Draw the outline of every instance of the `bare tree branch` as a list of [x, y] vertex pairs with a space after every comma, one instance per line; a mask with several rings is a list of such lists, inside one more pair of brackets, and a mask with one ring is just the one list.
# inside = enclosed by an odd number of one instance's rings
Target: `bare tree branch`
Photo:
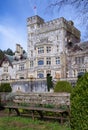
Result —
[[[85, 30], [86, 34], [85, 32], [84, 36], [85, 34], [84, 38], [88, 37], [88, 32], [86, 32], [87, 27], [88, 29], [88, 0], [51, 0], [48, 6], [49, 11], [53, 11], [51, 12], [55, 11], [53, 10], [57, 8], [58, 10], [58, 15], [60, 11], [65, 7], [67, 6], [65, 5], [69, 5], [66, 7], [70, 6], [74, 7], [74, 10], [76, 13], [74, 17], [74, 21], [75, 19], [77, 21], [78, 19], [78, 23], [80, 26], [81, 28], [83, 26]], [[70, 15], [70, 10], [69, 12], [69, 17]], [[85, 28], [86, 26], [86, 29]]]
[[56, 7], [57, 6], [60, 10], [63, 6], [64, 5], [72, 5], [77, 8], [81, 8], [80, 7], [84, 10], [86, 9], [87, 12], [88, 8], [88, 0], [54, 0], [53, 2], [51, 1], [48, 7], [49, 8]]

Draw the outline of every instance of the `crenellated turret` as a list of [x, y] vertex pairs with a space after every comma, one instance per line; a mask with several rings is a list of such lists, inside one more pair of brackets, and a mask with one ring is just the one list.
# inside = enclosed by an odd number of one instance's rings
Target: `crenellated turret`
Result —
[[40, 26], [39, 25], [44, 23], [44, 20], [40, 17], [36, 15], [36, 16], [29, 17], [27, 20], [27, 26], [29, 26], [33, 28], [34, 26], [38, 27], [36, 26]]

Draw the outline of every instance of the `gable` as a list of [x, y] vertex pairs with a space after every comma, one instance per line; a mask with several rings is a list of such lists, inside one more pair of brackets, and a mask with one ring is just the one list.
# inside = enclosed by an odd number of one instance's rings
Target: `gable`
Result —
[[13, 66], [10, 60], [5, 56], [4, 57], [1, 61], [0, 63], [0, 67], [5, 66], [3, 65], [7, 65], [13, 67]]

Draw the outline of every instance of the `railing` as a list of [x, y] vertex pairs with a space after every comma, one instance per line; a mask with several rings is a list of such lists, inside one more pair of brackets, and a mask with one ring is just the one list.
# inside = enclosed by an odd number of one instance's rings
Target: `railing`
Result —
[[38, 79], [34, 78], [28, 78], [24, 79], [17, 79], [5, 80], [0, 81], [0, 85], [2, 83], [10, 83], [20, 81], [20, 82], [27, 81], [45, 81], [47, 79], [45, 78], [41, 78], [43, 79], [37, 78]]

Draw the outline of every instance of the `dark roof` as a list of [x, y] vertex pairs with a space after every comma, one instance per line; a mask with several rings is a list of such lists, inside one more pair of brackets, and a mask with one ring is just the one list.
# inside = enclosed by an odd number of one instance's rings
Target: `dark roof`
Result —
[[10, 60], [8, 61], [13, 62], [14, 60], [14, 56], [9, 55], [5, 54], [5, 56]]
[[83, 51], [88, 50], [88, 41], [84, 42], [82, 42], [73, 44], [73, 46], [68, 47], [67, 45], [68, 50], [72, 52]]
[[75, 44], [71, 50], [75, 52], [78, 51], [82, 50], [81, 51], [83, 50], [80, 46], [76, 45]]
[[13, 59], [15, 61], [23, 60], [27, 59], [27, 53], [23, 53], [25, 54], [19, 55], [21, 57], [14, 56]]
[[88, 49], [88, 41], [84, 42], [79, 43], [79, 46], [84, 50]]
[[9, 58], [8, 58], [5, 54], [3, 58], [0, 62], [0, 67], [1, 67], [3, 62], [6, 61], [8, 61], [11, 67], [12, 66], [13, 67], [12, 63]]

